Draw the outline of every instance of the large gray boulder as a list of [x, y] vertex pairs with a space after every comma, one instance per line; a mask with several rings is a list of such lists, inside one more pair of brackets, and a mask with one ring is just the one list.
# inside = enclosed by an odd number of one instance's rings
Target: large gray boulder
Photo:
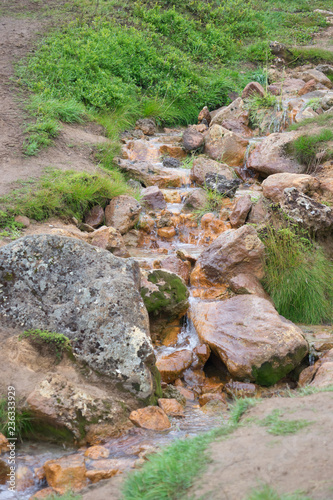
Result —
[[140, 274], [138, 264], [133, 260], [119, 258], [104, 250], [93, 247], [84, 242], [65, 237], [45, 235], [27, 236], [0, 249], [0, 315], [18, 324], [25, 329], [36, 328], [62, 333], [72, 340], [74, 353], [78, 359], [85, 362], [94, 370], [119, 381], [124, 389], [128, 390], [140, 398], [147, 398], [152, 394], [154, 384], [151, 370], [155, 370], [155, 358], [149, 332], [149, 321], [147, 312], [140, 294]]

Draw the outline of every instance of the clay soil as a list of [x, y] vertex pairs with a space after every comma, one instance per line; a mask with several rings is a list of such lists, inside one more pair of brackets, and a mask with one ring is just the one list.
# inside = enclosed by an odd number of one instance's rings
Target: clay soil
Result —
[[[45, 31], [49, 30], [61, 23], [61, 1], [50, 1], [46, 3], [50, 11], [45, 10], [46, 4], [29, 0], [0, 0], [0, 197], [19, 185], [18, 182], [40, 177], [43, 173], [46, 167], [54, 167], [64, 170], [72, 170], [93, 172], [98, 168], [94, 159], [94, 146], [106, 141], [101, 127], [96, 124], [87, 122], [83, 125], [63, 125], [62, 131], [52, 147], [41, 151], [38, 156], [28, 157], [23, 156], [23, 144], [26, 136], [24, 132], [29, 118], [25, 110], [25, 103], [29, 96], [25, 89], [21, 87], [15, 76], [15, 64], [31, 51]], [[54, 7], [60, 7], [58, 12]]]

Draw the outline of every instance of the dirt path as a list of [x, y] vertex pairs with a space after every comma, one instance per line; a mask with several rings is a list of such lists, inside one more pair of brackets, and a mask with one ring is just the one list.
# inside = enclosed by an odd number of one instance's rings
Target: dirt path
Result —
[[267, 483], [281, 493], [291, 493], [298, 490], [314, 500], [326, 500], [333, 499], [333, 449], [332, 445], [333, 431], [333, 392], [295, 398], [275, 398], [263, 401], [247, 414], [245, 418], [252, 418], [258, 421], [268, 416], [275, 410], [280, 410], [282, 420], [298, 420], [305, 419], [313, 423], [293, 434], [281, 436], [268, 433], [268, 427], [250, 424], [240, 428], [228, 439], [216, 442], [209, 447], [208, 453], [212, 461], [204, 475], [199, 478], [189, 493], [190, 498], [212, 500], [245, 500], [251, 489]]
[[[23, 101], [27, 96], [13, 80], [15, 63], [24, 57], [33, 47], [41, 33], [53, 26], [54, 21], [53, 17], [40, 14], [40, 4], [27, 0], [9, 0], [0, 0], [0, 196], [7, 193], [16, 186], [18, 180], [26, 180], [42, 175], [45, 168], [51, 166], [63, 169], [85, 170], [90, 172], [95, 170], [96, 166], [92, 156], [93, 145], [107, 141], [102, 135], [102, 128], [95, 124], [87, 123], [83, 126], [64, 126], [54, 146], [42, 151], [38, 156], [27, 158], [22, 155], [22, 146], [24, 139], [24, 131], [28, 117], [24, 110]], [[62, 1], [52, 2], [52, 5], [61, 5]]]

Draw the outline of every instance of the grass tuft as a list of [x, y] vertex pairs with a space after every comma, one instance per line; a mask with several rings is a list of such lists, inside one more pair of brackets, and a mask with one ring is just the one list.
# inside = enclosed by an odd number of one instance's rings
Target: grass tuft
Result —
[[135, 192], [127, 185], [121, 173], [115, 170], [107, 174], [97, 173], [93, 174], [85, 173], [78, 173], [74, 171], [62, 171], [55, 169], [50, 169], [42, 178], [35, 182], [35, 186], [14, 191], [8, 196], [1, 199], [2, 203], [6, 205], [8, 213], [12, 215], [24, 215], [39, 222], [53, 216], [57, 216], [65, 218], [72, 217], [82, 220], [87, 211], [95, 205], [100, 205], [104, 208], [109, 201], [114, 197], [125, 194], [136, 196]]
[[293, 155], [297, 159], [299, 163], [304, 164], [310, 169], [313, 169], [317, 161], [317, 155], [320, 154], [320, 159], [321, 161], [333, 158], [333, 149], [330, 149], [326, 143], [333, 141], [333, 132], [329, 129], [323, 129], [318, 134], [310, 135], [309, 134], [300, 136], [288, 145], [288, 153]]
[[293, 434], [306, 427], [310, 425], [312, 422], [303, 419], [295, 420], [285, 420], [281, 419], [281, 410], [276, 409], [269, 415], [264, 419], [260, 421], [260, 425], [267, 427], [267, 432], [274, 435], [286, 435]]
[[309, 496], [305, 496], [301, 493], [282, 494], [282, 495], [278, 494], [273, 488], [268, 485], [263, 486], [258, 489], [254, 489], [247, 498], [246, 500], [311, 500]]
[[305, 234], [300, 234], [290, 223], [289, 227], [278, 229], [271, 226], [261, 236], [266, 248], [265, 278], [263, 280], [263, 285], [271, 297], [279, 314], [296, 323], [317, 324], [327, 321], [332, 321], [333, 317], [333, 263], [325, 257], [322, 249]]
[[31, 432], [33, 427], [32, 424], [33, 417], [30, 412], [26, 409], [18, 410], [15, 406], [14, 417], [14, 421], [11, 417], [11, 408], [7, 406], [7, 399], [3, 398], [0, 398], [0, 433], [4, 434], [7, 437], [13, 437], [12, 432], [14, 428], [12, 423], [15, 422], [15, 435], [21, 442], [23, 436], [29, 435]]

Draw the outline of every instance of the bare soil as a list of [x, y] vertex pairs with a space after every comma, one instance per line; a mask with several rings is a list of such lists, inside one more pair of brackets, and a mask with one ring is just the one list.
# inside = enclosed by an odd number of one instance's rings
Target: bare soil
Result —
[[[52, 147], [41, 151], [38, 156], [30, 157], [24, 157], [22, 148], [25, 137], [25, 128], [29, 118], [24, 108], [24, 103], [28, 97], [28, 93], [19, 84], [15, 78], [15, 64], [32, 50], [43, 32], [52, 28], [56, 22], [52, 15], [41, 15], [39, 3], [27, 0], [0, 0], [0, 196], [5, 194], [17, 186], [17, 182], [40, 177], [46, 168], [51, 166], [64, 170], [69, 169], [92, 172], [97, 168], [94, 159], [94, 146], [108, 140], [103, 136], [103, 128], [94, 123], [86, 123], [82, 125], [63, 125], [62, 131]], [[61, 6], [62, 2], [47, 2], [51, 6], [57, 5]]]

